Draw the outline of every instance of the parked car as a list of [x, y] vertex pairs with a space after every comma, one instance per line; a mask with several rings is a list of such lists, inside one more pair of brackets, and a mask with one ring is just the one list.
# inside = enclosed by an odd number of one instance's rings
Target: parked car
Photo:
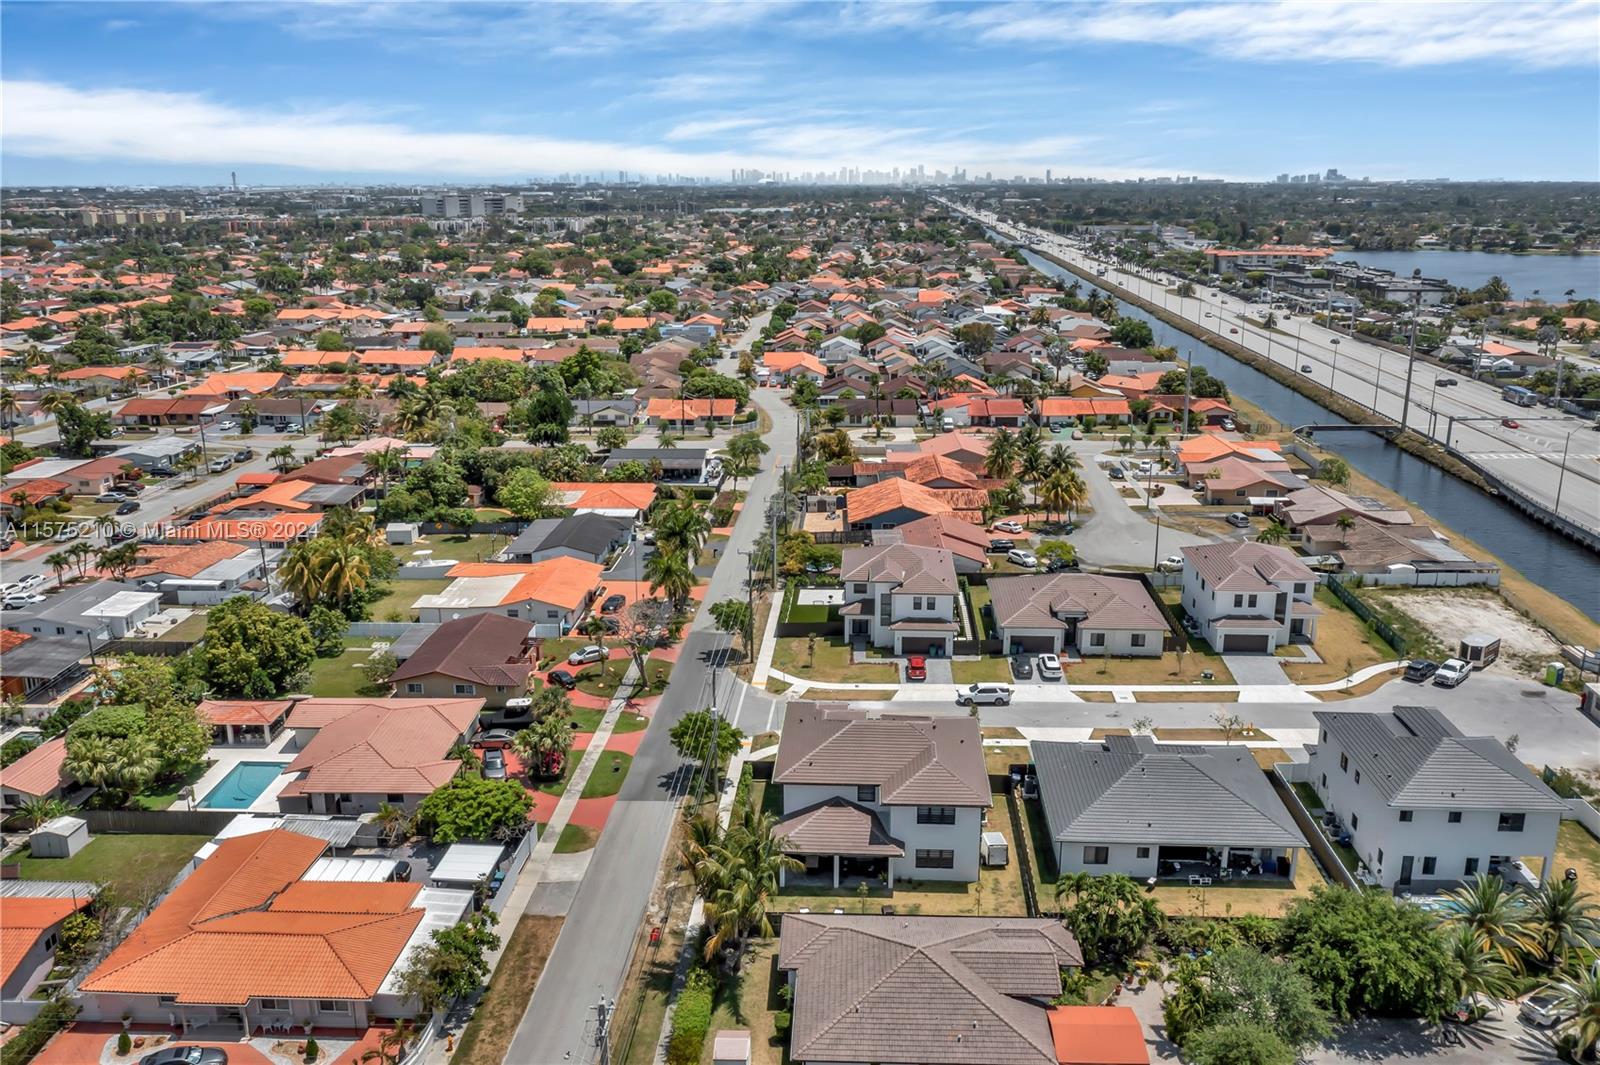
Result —
[[498, 728], [487, 730], [480, 734], [475, 742], [486, 750], [494, 750], [503, 749], [510, 746], [515, 737], [516, 733], [509, 729]]
[[1503, 418], [1500, 423], [1504, 427], [1510, 429], [1520, 429], [1520, 423], [1513, 418]]
[[1440, 665], [1433, 675], [1433, 683], [1437, 686], [1452, 688], [1457, 686], [1470, 676], [1471, 670], [1470, 664], [1460, 658], [1450, 658]]
[[213, 1046], [203, 1047], [190, 1045], [164, 1048], [139, 1059], [139, 1065], [227, 1065], [228, 1057], [225, 1049]]
[[1038, 559], [1031, 551], [1020, 549], [1010, 549], [1006, 555], [1007, 560], [1019, 566], [1033, 568], [1038, 565]]
[[1038, 669], [1039, 677], [1043, 680], [1061, 680], [1063, 676], [1062, 666], [1057, 655], [1052, 653], [1045, 653], [1038, 656]]
[[1249, 528], [1251, 524], [1249, 515], [1243, 512], [1231, 512], [1225, 519], [1229, 525], [1239, 528]]
[[568, 665], [578, 665], [605, 660], [607, 656], [606, 649], [599, 645], [586, 645], [570, 653], [567, 659]]
[[16, 583], [19, 590], [26, 590], [36, 588], [42, 586], [47, 583], [46, 578], [40, 574], [29, 574], [19, 579]]
[[208, 466], [209, 471], [213, 473], [221, 473], [231, 468], [233, 461], [231, 457], [227, 456], [222, 456], [215, 459], [211, 460]]
[[24, 609], [30, 606], [45, 602], [45, 596], [36, 593], [20, 592], [6, 596], [0, 603], [0, 607], [10, 610], [19, 609]]
[[1404, 677], [1408, 681], [1422, 682], [1427, 680], [1436, 674], [1440, 667], [1438, 663], [1425, 659], [1410, 660], [1405, 668]]
[[1015, 541], [1008, 538], [995, 538], [990, 540], [989, 549], [990, 553], [997, 553], [1009, 551], [1015, 547]]
[[911, 681], [925, 681], [927, 677], [925, 656], [912, 655], [907, 658], [905, 670], [906, 680]]
[[62, 526], [55, 534], [52, 538], [54, 542], [63, 543], [77, 539], [80, 535], [80, 529], [75, 523], [69, 523]]
[[255, 453], [252, 448], [246, 447], [237, 450], [233, 456], [234, 461], [239, 462], [247, 461], [253, 458]]
[[606, 634], [611, 635], [618, 633], [620, 630], [620, 623], [617, 617], [613, 615], [597, 615], [597, 619]]
[[1239, 331], [1237, 327], [1230, 327], [1230, 334], [1238, 334]]
[[491, 748], [483, 750], [482, 759], [482, 774], [485, 779], [492, 780], [506, 780], [507, 772], [505, 756], [503, 750], [499, 748]]
[[136, 534], [132, 528], [128, 526], [120, 526], [108, 532], [107, 537], [108, 542], [114, 544], [134, 539], [136, 538]]
[[1313, 373], [1313, 368], [1311, 363], [1303, 363], [1300, 367], [1300, 372], [1307, 374]]
[[214, 431], [226, 433], [234, 431], [238, 428], [237, 423], [232, 421], [222, 421], [214, 423], [210, 428]]
[[1070, 559], [1057, 555], [1049, 558], [1045, 565], [1046, 572], [1062, 572], [1069, 571], [1076, 572], [1081, 570], [1081, 566], [1076, 559]]
[[127, 497], [119, 491], [109, 491], [96, 496], [96, 502], [103, 503], [120, 503]]
[[141, 507], [140, 501], [132, 500], [126, 500], [119, 505], [115, 511], [116, 515], [121, 516], [131, 514], [138, 511]]
[[1573, 1013], [1572, 1009], [1562, 1006], [1562, 997], [1554, 991], [1545, 990], [1534, 994], [1524, 1000], [1519, 1007], [1519, 1016], [1525, 1021], [1537, 1027], [1549, 1027], [1569, 1018]]
[[993, 527], [995, 530], [1015, 535], [1021, 535], [1024, 531], [1024, 527], [1019, 522], [1008, 520], [996, 522]]
[[1121, 467], [1117, 466], [1113, 466], [1108, 469], [1108, 476], [1114, 480], [1125, 480], [1126, 475]]
[[1009, 705], [1013, 696], [1013, 690], [1009, 685], [995, 682], [977, 682], [958, 692], [957, 701], [959, 705]]
[[1033, 668], [1031, 660], [1027, 655], [1018, 653], [1011, 657], [1011, 670], [1014, 677], [1022, 680], [1031, 679], [1033, 675]]
[[1230, 418], [1225, 418], [1221, 423], [1222, 430], [1230, 432], [1236, 430], [1236, 423]]
[[815, 575], [825, 574], [831, 571], [835, 565], [825, 561], [814, 561], [806, 562], [804, 568], [807, 573]]
[[621, 610], [626, 602], [626, 597], [621, 594], [614, 594], [609, 596], [602, 602], [601, 609], [602, 613], [615, 613]]
[[576, 678], [571, 672], [561, 669], [555, 669], [546, 674], [546, 678], [548, 683], [570, 690], [576, 687]]
[[1181, 571], [1185, 560], [1181, 554], [1174, 554], [1168, 556], [1160, 562], [1158, 568], [1164, 572], [1172, 572]]

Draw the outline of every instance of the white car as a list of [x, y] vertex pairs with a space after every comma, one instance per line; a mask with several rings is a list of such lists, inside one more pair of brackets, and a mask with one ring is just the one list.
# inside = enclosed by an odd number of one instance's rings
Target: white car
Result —
[[75, 524], [70, 523], [61, 527], [53, 537], [53, 541], [59, 543], [64, 543], [77, 539], [80, 535], [79, 527]]
[[1033, 552], [1021, 549], [1010, 549], [1006, 556], [1007, 560], [1019, 566], [1033, 568], [1038, 565], [1038, 560]]
[[18, 589], [25, 590], [42, 586], [46, 583], [46, 579], [43, 575], [37, 574], [29, 574], [19, 579], [16, 583]]
[[568, 665], [581, 665], [592, 662], [601, 661], [608, 657], [605, 649], [599, 645], [587, 645], [570, 653], [567, 659]]
[[995, 530], [1011, 534], [1023, 534], [1024, 528], [1019, 522], [1007, 520], [995, 523], [993, 527]]
[[1158, 568], [1164, 572], [1174, 572], [1182, 570], [1184, 561], [1183, 556], [1178, 554], [1167, 556], [1167, 557], [1160, 562]]
[[956, 700], [959, 705], [971, 706], [976, 705], [1010, 705], [1014, 690], [1007, 684], [991, 682], [979, 682], [959, 691]]
[[7, 609], [19, 609], [45, 602], [47, 598], [42, 594], [26, 592], [17, 592], [5, 596], [0, 602]]
[[1039, 654], [1037, 661], [1037, 668], [1038, 676], [1043, 680], [1061, 680], [1063, 676], [1062, 666], [1057, 655], [1052, 653]]
[[1561, 996], [1552, 991], [1546, 990], [1536, 993], [1523, 1000], [1518, 1011], [1523, 1020], [1537, 1027], [1550, 1027], [1572, 1016], [1574, 1011], [1562, 1005]]
[[237, 428], [237, 423], [230, 421], [222, 421], [214, 424], [210, 427], [213, 431], [222, 432], [231, 432]]
[[1226, 520], [1229, 525], [1239, 528], [1250, 528], [1251, 524], [1249, 515], [1243, 512], [1233, 512], [1227, 515]]
[[1450, 658], [1440, 665], [1433, 678], [1433, 683], [1438, 686], [1449, 688], [1454, 688], [1463, 682], [1471, 674], [1471, 667], [1466, 661], [1458, 658]]

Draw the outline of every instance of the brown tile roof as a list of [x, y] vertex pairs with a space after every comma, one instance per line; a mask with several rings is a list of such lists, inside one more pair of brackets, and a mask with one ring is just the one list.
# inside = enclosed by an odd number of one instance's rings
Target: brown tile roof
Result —
[[1181, 549], [1187, 565], [1193, 566], [1200, 576], [1217, 589], [1232, 591], [1267, 590], [1275, 587], [1271, 582], [1285, 580], [1309, 582], [1315, 580], [1315, 574], [1287, 548], [1253, 542], [1229, 542]]
[[978, 726], [975, 718], [894, 716], [873, 718], [838, 703], [793, 702], [786, 712], [773, 780], [780, 784], [879, 785], [882, 805], [929, 804], [988, 807], [991, 801]]
[[1168, 630], [1163, 614], [1137, 580], [1088, 574], [1060, 573], [1047, 575], [1008, 576], [989, 580], [991, 599], [997, 625], [1004, 628], [1062, 628], [1062, 616], [1081, 618], [1080, 627], [1120, 630]]
[[779, 821], [773, 831], [774, 837], [782, 840], [784, 852], [792, 854], [822, 854], [858, 857], [901, 856], [905, 854], [903, 843], [890, 836], [874, 812], [842, 798], [834, 797], [801, 809]]
[[950, 552], [941, 548], [923, 547], [906, 544], [885, 545], [847, 548], [843, 553], [841, 568], [842, 579], [847, 582], [890, 582], [896, 584], [895, 591], [911, 594], [934, 594], [955, 595], [959, 590]]
[[792, 1052], [797, 1061], [913, 1061], [943, 1065], [1057, 1065], [1046, 1009], [1025, 999], [1048, 999], [1060, 994], [1060, 968], [1083, 964], [1075, 939], [1056, 920], [1021, 918], [916, 917], [790, 913], [784, 916], [779, 951], [779, 970], [794, 973]]
[[265, 700], [259, 701], [237, 700], [213, 700], [207, 699], [198, 704], [197, 711], [203, 720], [212, 725], [258, 725], [269, 726], [287, 713], [294, 703], [290, 700]]
[[985, 563], [990, 536], [982, 527], [949, 515], [931, 515], [898, 527], [902, 542], [914, 546], [941, 548], [959, 556]]
[[[428, 795], [454, 777], [461, 763], [446, 757], [457, 740], [471, 729], [484, 700], [473, 698], [444, 700], [404, 699], [374, 700], [305, 700], [291, 710], [290, 727], [301, 728], [310, 720], [322, 720], [319, 730], [284, 771], [299, 774], [280, 794], [294, 796], [316, 793], [336, 793]], [[343, 713], [324, 718], [330, 708], [308, 707], [308, 703], [343, 702]]]
[[390, 677], [396, 684], [418, 677], [436, 674], [477, 683], [516, 686], [525, 685], [533, 666], [527, 656], [528, 622], [496, 614], [482, 614], [442, 623]]
[[225, 541], [210, 541], [182, 544], [140, 544], [138, 552], [139, 564], [129, 569], [126, 579], [131, 580], [158, 573], [182, 577], [192, 577], [219, 562], [239, 556], [255, 548]]

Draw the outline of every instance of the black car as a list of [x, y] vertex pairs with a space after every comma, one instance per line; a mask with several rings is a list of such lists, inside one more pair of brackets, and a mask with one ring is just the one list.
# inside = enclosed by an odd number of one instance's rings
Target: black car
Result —
[[990, 552], [995, 553], [1007, 552], [1015, 548], [1015, 541], [1011, 539], [1002, 538], [990, 539], [989, 546]]
[[1425, 682], [1439, 670], [1439, 664], [1434, 661], [1423, 659], [1409, 661], [1404, 672], [1404, 678], [1410, 681]]
[[133, 500], [127, 500], [119, 505], [115, 510], [115, 514], [120, 516], [131, 514], [137, 511], [141, 508], [140, 502]]
[[605, 599], [602, 604], [601, 609], [602, 613], [614, 613], [622, 609], [626, 602], [625, 596], [618, 594], [613, 594]]
[[563, 669], [557, 669], [549, 672], [546, 678], [548, 683], [570, 690], [574, 689], [576, 685], [576, 677], [570, 672]]
[[233, 457], [235, 462], [242, 462], [254, 458], [254, 452], [252, 448], [245, 447], [240, 449], [235, 452]]
[[1080, 564], [1074, 559], [1070, 560], [1058, 556], [1050, 558], [1046, 563], [1045, 568], [1046, 572], [1061, 572], [1065, 571], [1076, 572], [1081, 570]]
[[139, 1059], [138, 1065], [226, 1065], [228, 1058], [227, 1051], [220, 1047], [176, 1046], [162, 1049]]
[[1108, 468], [1108, 476], [1112, 479], [1117, 480], [1121, 480], [1125, 479], [1124, 471], [1119, 467], [1113, 466]]
[[1030, 679], [1033, 675], [1033, 668], [1031, 660], [1025, 655], [1018, 654], [1011, 659], [1011, 669], [1014, 676], [1018, 679]]

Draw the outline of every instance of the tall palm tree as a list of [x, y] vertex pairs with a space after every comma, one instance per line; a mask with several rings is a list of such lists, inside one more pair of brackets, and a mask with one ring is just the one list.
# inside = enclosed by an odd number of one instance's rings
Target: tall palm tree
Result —
[[1257, 542], [1272, 545], [1281, 544], [1287, 540], [1289, 533], [1287, 526], [1279, 519], [1271, 519], [1265, 528], [1256, 537]]
[[64, 584], [63, 573], [72, 566], [72, 558], [65, 551], [57, 551], [47, 556], [44, 561], [54, 569], [59, 588]]
[[649, 590], [653, 596], [659, 588], [676, 608], [680, 609], [688, 599], [695, 584], [693, 570], [684, 551], [659, 547], [646, 563], [642, 573], [649, 583]]
[[1044, 449], [1038, 438], [1034, 437], [1020, 441], [1020, 449], [1018, 465], [1018, 474], [1021, 480], [1036, 489], [1048, 472], [1048, 463]]
[[1571, 1011], [1571, 1016], [1559, 1024], [1556, 1030], [1561, 1037], [1573, 1039], [1573, 1060], [1583, 1060], [1593, 1056], [1600, 1043], [1600, 966], [1591, 966], [1583, 975], [1557, 982], [1550, 987], [1557, 993], [1562, 1008]]
[[341, 604], [349, 603], [364, 592], [370, 582], [371, 570], [367, 558], [358, 545], [345, 540], [326, 544], [319, 553], [318, 568], [321, 576], [320, 589], [322, 596]]
[[1075, 904], [1092, 879], [1092, 875], [1086, 872], [1064, 873], [1058, 877], [1054, 886], [1054, 897], [1058, 908], [1063, 908], [1063, 900], [1069, 898]]
[[1354, 527], [1355, 521], [1353, 517], [1347, 514], [1340, 514], [1335, 522], [1336, 526], [1340, 529], [1342, 536], [1342, 542], [1347, 546], [1349, 530]]
[[1532, 926], [1525, 894], [1517, 889], [1508, 889], [1504, 880], [1497, 876], [1479, 873], [1463, 886], [1443, 893], [1452, 905], [1441, 923], [1448, 928], [1464, 926], [1481, 935], [1484, 949], [1497, 954], [1506, 965], [1521, 971], [1523, 959], [1538, 950], [1538, 938]]
[[1070, 494], [1067, 483], [1067, 473], [1058, 470], [1050, 474], [1039, 487], [1038, 496], [1045, 509], [1047, 521], [1052, 514], [1065, 515], [1070, 502]]
[[72, 807], [62, 799], [51, 797], [41, 797], [28, 800], [18, 807], [17, 816], [30, 831], [58, 817], [63, 816], [71, 812]]
[[999, 428], [990, 439], [984, 466], [985, 474], [992, 479], [1001, 480], [1009, 479], [1015, 470], [1017, 458], [1017, 439], [1007, 428]]
[[1455, 963], [1455, 998], [1476, 1006], [1480, 997], [1505, 998], [1515, 994], [1516, 974], [1499, 955], [1489, 949], [1482, 934], [1470, 926], [1460, 925], [1449, 930], [1444, 936], [1446, 950]]
[[680, 858], [701, 894], [708, 894], [715, 885], [721, 868], [717, 862], [717, 849], [721, 839], [721, 829], [715, 814], [705, 812], [688, 814], [695, 807], [685, 807], [686, 814], [684, 834], [679, 846]]
[[14, 391], [9, 388], [0, 388], [0, 418], [6, 421], [10, 439], [15, 441], [16, 425], [16, 416], [20, 414], [20, 404]]
[[566, 713], [550, 713], [541, 716], [529, 727], [518, 732], [513, 741], [513, 749], [526, 764], [533, 767], [536, 776], [557, 777], [563, 772], [573, 739], [575, 728], [571, 718]]
[[1577, 880], [1547, 879], [1529, 899], [1529, 918], [1537, 937], [1538, 947], [1549, 965], [1556, 968], [1564, 967], [1573, 953], [1600, 949], [1600, 911], [1587, 893], [1579, 893]]
[[301, 541], [291, 546], [282, 556], [277, 573], [280, 581], [285, 589], [291, 592], [300, 603], [308, 606], [318, 598], [320, 592], [321, 578], [318, 550], [311, 541]]
[[272, 449], [266, 456], [278, 465], [280, 472], [287, 471], [289, 463], [293, 461], [295, 454], [293, 447], [287, 444], [283, 444]]
[[799, 871], [805, 867], [801, 861], [783, 853], [773, 831], [778, 819], [775, 815], [752, 810], [746, 805], [738, 810], [719, 850], [720, 876], [711, 893], [706, 897], [705, 912], [710, 933], [705, 944], [705, 958], [712, 958], [725, 947], [741, 948], [745, 936], [753, 932], [765, 938], [773, 935], [767, 907], [779, 890], [780, 874], [785, 871]]

